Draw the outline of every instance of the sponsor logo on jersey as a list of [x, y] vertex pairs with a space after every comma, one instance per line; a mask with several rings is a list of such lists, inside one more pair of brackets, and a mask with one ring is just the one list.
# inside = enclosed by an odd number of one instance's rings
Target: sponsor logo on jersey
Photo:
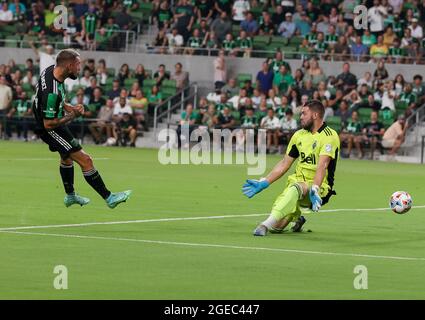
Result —
[[307, 155], [303, 152], [300, 153], [301, 158], [300, 163], [312, 164], [315, 165], [316, 163], [316, 158], [314, 154], [311, 154]]

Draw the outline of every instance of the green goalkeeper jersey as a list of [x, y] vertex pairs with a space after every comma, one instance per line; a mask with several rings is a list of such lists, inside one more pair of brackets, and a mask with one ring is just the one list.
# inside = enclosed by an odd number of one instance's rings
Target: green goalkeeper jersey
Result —
[[329, 156], [331, 160], [328, 166], [325, 178], [323, 182], [325, 184], [332, 188], [334, 184], [334, 180], [337, 161], [339, 157], [340, 145], [340, 141], [337, 132], [329, 127], [324, 123], [320, 129], [314, 134], [307, 130], [303, 129], [296, 131], [289, 142], [286, 154], [293, 158], [297, 158], [298, 160], [295, 171], [295, 176], [302, 181], [309, 182], [313, 182], [319, 161], [320, 156], [324, 155]]

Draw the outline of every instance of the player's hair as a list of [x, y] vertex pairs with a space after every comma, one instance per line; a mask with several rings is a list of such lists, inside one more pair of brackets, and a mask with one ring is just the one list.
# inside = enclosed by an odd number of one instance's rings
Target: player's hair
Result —
[[56, 58], [56, 63], [58, 66], [62, 66], [67, 63], [74, 60], [75, 59], [81, 55], [75, 50], [73, 49], [62, 49], [58, 54]]
[[306, 103], [305, 107], [308, 107], [311, 111], [316, 112], [318, 113], [320, 118], [323, 119], [325, 111], [325, 108], [321, 101], [317, 100], [310, 100], [310, 101]]

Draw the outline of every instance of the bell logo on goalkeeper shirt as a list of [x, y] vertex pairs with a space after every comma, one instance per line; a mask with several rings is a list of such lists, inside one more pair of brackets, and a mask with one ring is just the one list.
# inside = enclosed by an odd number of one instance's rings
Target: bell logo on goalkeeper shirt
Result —
[[332, 151], [332, 145], [331, 144], [327, 144], [325, 147], [325, 151], [329, 153]]
[[302, 163], [311, 164], [316, 164], [316, 158], [314, 154], [311, 154], [307, 156], [305, 156], [307, 155], [303, 152], [300, 153], [301, 158], [300, 162]]

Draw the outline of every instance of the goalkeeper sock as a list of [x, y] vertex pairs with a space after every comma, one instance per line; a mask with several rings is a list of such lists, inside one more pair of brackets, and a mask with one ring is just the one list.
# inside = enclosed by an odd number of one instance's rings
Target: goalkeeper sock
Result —
[[106, 187], [100, 175], [97, 170], [94, 167], [93, 169], [83, 172], [83, 174], [86, 180], [90, 185], [103, 199], [107, 199], [111, 193]]
[[288, 188], [282, 198], [276, 201], [272, 209], [271, 215], [277, 222], [283, 218], [287, 215], [295, 212], [297, 205], [297, 203], [301, 196], [300, 195], [302, 194], [299, 186], [295, 184]]
[[62, 164], [61, 162], [60, 167], [60, 173], [65, 191], [68, 195], [73, 195], [74, 193], [74, 167], [71, 163], [71, 165]]

